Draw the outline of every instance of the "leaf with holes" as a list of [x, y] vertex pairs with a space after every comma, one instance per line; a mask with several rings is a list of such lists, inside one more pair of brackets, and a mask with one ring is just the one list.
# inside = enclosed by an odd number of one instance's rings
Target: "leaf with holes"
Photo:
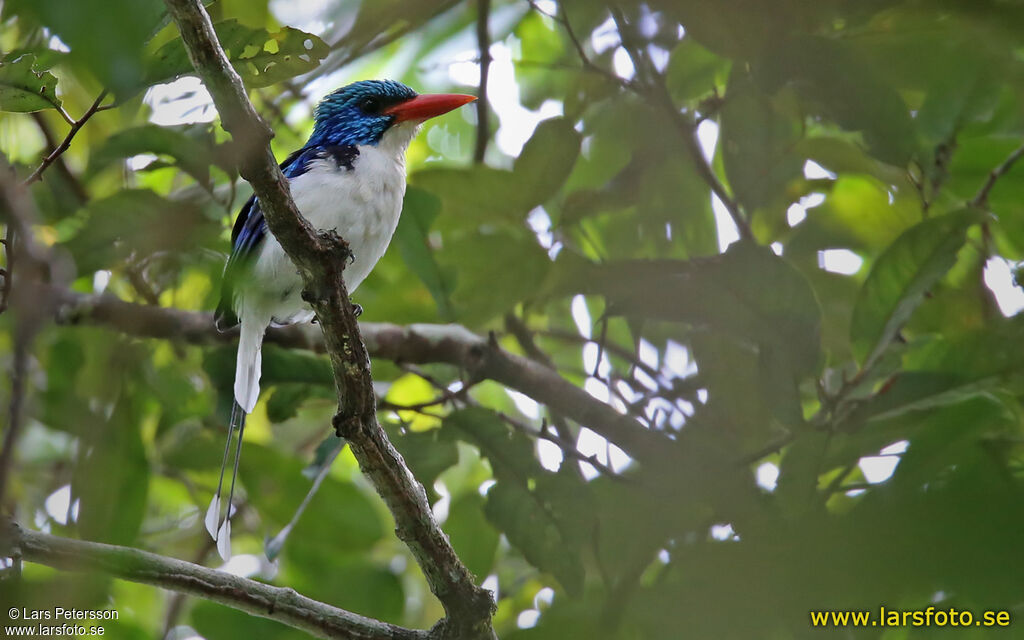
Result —
[[[227, 20], [214, 25], [218, 38], [229, 59], [249, 89], [269, 86], [315, 69], [330, 51], [329, 46], [315, 35], [289, 27], [272, 33], [264, 29], [246, 26], [235, 20]], [[181, 39], [177, 38], [158, 49], [147, 65], [146, 84], [150, 85], [168, 81], [194, 71]]]
[[8, 58], [0, 62], [0, 110], [14, 112], [32, 112], [50, 108], [59, 108], [62, 104], [55, 94], [57, 78], [47, 71], [36, 71], [34, 66], [35, 55], [23, 55], [12, 60]]

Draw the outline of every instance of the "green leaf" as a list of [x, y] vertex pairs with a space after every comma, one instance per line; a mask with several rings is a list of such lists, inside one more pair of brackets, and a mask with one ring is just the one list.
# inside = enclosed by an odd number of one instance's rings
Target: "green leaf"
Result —
[[267, 417], [273, 423], [280, 423], [295, 417], [300, 406], [311, 396], [312, 388], [307, 384], [279, 384], [274, 390], [267, 403]]
[[273, 620], [254, 616], [248, 613], [219, 604], [209, 600], [199, 599], [189, 612], [189, 624], [205, 638], [241, 637], [250, 640], [298, 640], [309, 638], [308, 634]]
[[505, 533], [510, 543], [534, 566], [553, 575], [572, 596], [581, 592], [583, 581], [583, 568], [579, 555], [580, 549], [565, 537], [553, 513], [544, 507], [542, 497], [533, 494], [529, 489], [516, 483], [500, 481], [488, 491], [485, 512], [488, 520]]
[[795, 373], [806, 373], [820, 365], [821, 312], [813, 291], [805, 277], [785, 260], [773, 254], [770, 249], [745, 243], [735, 243], [725, 254], [711, 258], [686, 261], [634, 261], [626, 263], [609, 263], [582, 275], [578, 284], [582, 293], [597, 293], [607, 296], [611, 304], [610, 313], [635, 317], [683, 322], [728, 336], [743, 343], [757, 343], [771, 347], [776, 354], [787, 357]]
[[393, 623], [401, 623], [406, 597], [399, 575], [372, 559], [368, 553], [357, 554], [349, 553], [340, 545], [310, 545], [298, 538], [303, 543], [290, 545], [283, 556], [281, 563], [284, 568], [281, 578], [283, 583], [310, 597], [362, 615]]
[[183, 251], [204, 245], [220, 231], [219, 226], [194, 206], [187, 203], [168, 200], [149, 190], [130, 189], [118, 192], [107, 198], [91, 202], [81, 215], [84, 224], [74, 235], [60, 244], [74, 256], [80, 273], [90, 273], [99, 269], [110, 268], [131, 255], [146, 256], [165, 251]]
[[209, 185], [210, 179], [209, 166], [217, 160], [213, 157], [212, 136], [207, 136], [207, 140], [201, 141], [175, 128], [152, 125], [144, 125], [116, 133], [101, 143], [98, 149], [92, 154], [89, 171], [93, 173], [118, 160], [126, 159], [139, 154], [148, 153], [171, 156], [180, 167], [203, 185]]
[[393, 423], [384, 423], [391, 441], [404, 459], [415, 477], [424, 487], [432, 503], [440, 498], [434, 488], [435, 481], [441, 473], [458, 463], [459, 455], [455, 441], [437, 429], [421, 432], [400, 432]]
[[428, 237], [431, 226], [440, 212], [441, 206], [440, 199], [425, 190], [410, 186], [405, 195], [402, 214], [393, 241], [397, 246], [405, 263], [421, 280], [430, 292], [438, 307], [438, 312], [442, 319], [449, 320], [453, 319], [454, 313], [450, 299], [452, 284], [437, 262]]
[[966, 241], [967, 230], [982, 219], [976, 211], [963, 210], [958, 212], [927, 220], [909, 229], [898, 237], [878, 258], [859, 293], [854, 308], [851, 324], [851, 341], [857, 357], [865, 367], [876, 360], [913, 312], [929, 289], [937, 283], [954, 265], [958, 253]]
[[416, 172], [410, 179], [413, 184], [433, 193], [443, 200], [445, 216], [474, 220], [485, 220], [505, 222], [521, 222], [528, 212], [552, 198], [569, 177], [579, 152], [581, 139], [568, 119], [554, 118], [540, 123], [520, 154], [511, 172], [485, 166], [427, 169]]
[[475, 492], [465, 494], [455, 499], [451, 504], [448, 515], [443, 527], [460, 559], [477, 578], [487, 576], [491, 571], [498, 546], [499, 534], [484, 517], [484, 498]]
[[529, 201], [537, 205], [541, 204], [554, 196], [570, 175], [580, 151], [581, 137], [574, 127], [572, 121], [565, 118], [553, 118], [541, 122], [523, 148], [515, 162], [513, 172], [516, 186], [530, 195]]
[[443, 266], [457, 271], [456, 287], [452, 297], [459, 313], [459, 319], [466, 324], [477, 325], [506, 312], [518, 302], [529, 299], [536, 294], [538, 287], [551, 269], [551, 261], [534, 237], [521, 233], [503, 231], [496, 233], [477, 233], [463, 237], [446, 245], [441, 255]]
[[330, 436], [321, 443], [317, 450], [317, 458], [312, 465], [303, 470], [303, 475], [312, 481], [310, 488], [289, 522], [274, 536], [266, 541], [264, 545], [266, 555], [269, 560], [273, 561], [280, 553], [292, 531], [318, 491], [327, 476], [334, 461], [346, 444], [346, 441], [335, 436]]
[[86, 539], [113, 544], [132, 544], [141, 527], [147, 500], [150, 471], [139, 427], [144, 414], [134, 399], [129, 397], [118, 402], [104, 428], [104, 432], [90, 434], [82, 462], [76, 467], [72, 483], [72, 499], [81, 499], [78, 523], [80, 533]]
[[[225, 20], [214, 25], [219, 40], [233, 66], [250, 89], [269, 86], [315, 69], [330, 51], [330, 47], [317, 36], [291, 27], [284, 27], [279, 31], [271, 33], [265, 29], [246, 26], [235, 20]], [[169, 81], [181, 75], [194, 72], [181, 38], [165, 43], [148, 61], [144, 83], [148, 85]]]
[[666, 72], [665, 80], [672, 97], [678, 101], [692, 100], [711, 94], [725, 75], [730, 65], [729, 61], [710, 52], [691, 38], [683, 38], [672, 52]]
[[1019, 316], [1006, 320], [1000, 319], [982, 328], [957, 334], [929, 336], [912, 342], [903, 355], [903, 370], [898, 373], [867, 402], [860, 405], [848, 419], [852, 425], [868, 419], [878, 420], [894, 418], [911, 411], [920, 411], [959, 402], [978, 395], [991, 393], [1002, 389], [1011, 390], [1017, 385], [1017, 377], [1024, 369], [1024, 319]]
[[857, 55], [853, 49], [840, 41], [810, 36], [799, 36], [770, 43], [772, 54], [763, 56], [751, 72], [769, 94], [783, 86], [790, 86], [805, 98], [804, 105], [829, 118], [847, 130], [861, 132], [871, 152], [882, 161], [903, 167], [920, 151], [916, 130], [908, 108], [899, 93]]
[[[355, 551], [368, 549], [383, 536], [384, 530], [379, 514], [368, 498], [353, 485], [327, 475], [310, 501], [307, 514], [295, 524], [292, 534], [305, 545], [318, 545]], [[246, 442], [240, 466], [240, 475], [249, 501], [264, 519], [281, 528], [288, 526], [305, 498], [310, 492], [311, 483], [303, 474], [304, 463], [253, 442]]]
[[63, 0], [11, 0], [3, 5], [4, 17], [17, 16], [18, 24], [26, 29], [32, 26], [44, 26], [72, 50], [67, 58], [73, 71], [85, 71], [84, 77], [92, 76], [119, 97], [138, 86], [143, 74], [143, 56], [146, 42], [166, 11], [164, 4], [158, 0], [78, 0], [70, 3]]
[[25, 54], [12, 59], [9, 55], [0, 62], [0, 111], [21, 112], [32, 112], [45, 109], [61, 107], [61, 102], [56, 95], [57, 78], [48, 71], [35, 71], [35, 55]]
[[327, 359], [308, 352], [282, 348], [275, 345], [267, 345], [263, 350], [263, 373], [261, 379], [262, 384], [266, 386], [283, 383], [301, 383], [309, 385], [321, 385], [333, 387], [334, 378], [331, 366]]
[[541, 469], [534, 455], [532, 442], [524, 435], [509, 428], [493, 410], [471, 407], [453, 412], [443, 420], [442, 430], [452, 438], [462, 440], [478, 447], [482, 456], [488, 458], [496, 478], [525, 486]]
[[721, 113], [720, 144], [726, 174], [739, 202], [751, 211], [761, 208], [783, 197], [786, 186], [792, 180], [802, 176], [803, 159], [793, 152], [793, 147], [802, 135], [801, 123], [793, 108], [784, 108], [782, 99], [773, 99], [759, 91], [746, 73], [733, 73]]

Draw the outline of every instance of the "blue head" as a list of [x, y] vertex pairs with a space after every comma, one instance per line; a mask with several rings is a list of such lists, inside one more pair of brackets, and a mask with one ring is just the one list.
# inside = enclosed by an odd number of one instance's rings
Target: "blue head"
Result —
[[317, 106], [314, 114], [315, 124], [309, 145], [377, 145], [389, 128], [399, 120], [399, 116], [389, 110], [417, 98], [418, 94], [406, 85], [392, 80], [368, 80], [356, 82], [338, 89], [326, 96]]

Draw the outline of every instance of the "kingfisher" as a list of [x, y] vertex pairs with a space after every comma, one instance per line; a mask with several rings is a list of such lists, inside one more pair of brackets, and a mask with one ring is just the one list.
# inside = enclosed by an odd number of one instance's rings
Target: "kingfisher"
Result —
[[[475, 96], [456, 94], [419, 94], [404, 84], [390, 80], [364, 80], [339, 88], [323, 98], [314, 111], [314, 129], [307, 142], [280, 163], [298, 211], [318, 230], [335, 230], [349, 245], [352, 260], [343, 273], [349, 292], [354, 292], [384, 254], [399, 222], [406, 185], [405, 157], [408, 146], [426, 120], [452, 111], [475, 100]], [[267, 327], [312, 321], [314, 312], [301, 298], [302, 283], [299, 273], [268, 229], [258, 199], [253, 195], [241, 209], [232, 229], [230, 255], [225, 265], [215, 323], [222, 333], [240, 324], [233, 391], [234, 399], [217, 489], [205, 516], [205, 525], [224, 561], [231, 557], [230, 533], [231, 505], [237, 475], [246, 415], [252, 412], [259, 395], [262, 341]], [[231, 441], [237, 431], [230, 488], [223, 520], [221, 498]]]

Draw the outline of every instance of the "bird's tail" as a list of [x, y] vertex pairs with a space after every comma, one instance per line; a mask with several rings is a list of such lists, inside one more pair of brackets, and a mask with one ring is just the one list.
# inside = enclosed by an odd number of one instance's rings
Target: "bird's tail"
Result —
[[[216, 542], [219, 555], [226, 561], [231, 557], [230, 521], [232, 514], [232, 499], [239, 468], [240, 456], [246, 417], [253, 409], [259, 394], [259, 382], [261, 370], [261, 347], [265, 325], [243, 321], [238, 348], [234, 389], [234, 399], [216, 492], [208, 508], [205, 518], [205, 527]], [[221, 521], [223, 483], [233, 435], [237, 428], [238, 436], [234, 454], [232, 474], [224, 517]]]
[[[226, 440], [216, 493], [210, 503], [205, 518], [205, 527], [217, 544], [218, 553], [224, 561], [230, 560], [231, 554], [230, 519], [233, 514], [232, 509], [233, 494], [239, 467], [240, 455], [246, 417], [247, 413], [234, 401]], [[223, 483], [229, 453], [234, 433], [237, 428], [238, 434], [234, 455], [233, 468], [224, 517], [221, 521]]]
[[265, 322], [252, 321], [248, 318], [242, 318], [240, 336], [238, 345], [234, 386], [234, 393], [236, 401], [246, 414], [251, 413], [259, 396], [259, 384], [261, 372], [261, 350], [264, 332], [269, 323]]

